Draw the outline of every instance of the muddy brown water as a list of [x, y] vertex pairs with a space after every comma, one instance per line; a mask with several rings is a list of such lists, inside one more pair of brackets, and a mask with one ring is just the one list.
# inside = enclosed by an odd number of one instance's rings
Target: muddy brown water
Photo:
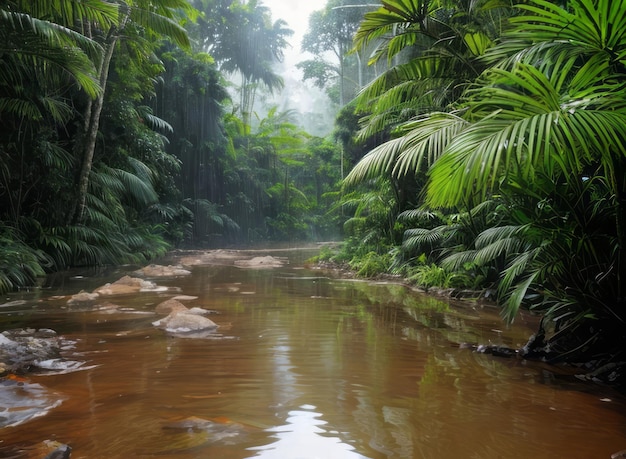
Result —
[[[28, 450], [43, 440], [55, 440], [72, 446], [72, 458], [266, 458], [279, 459], [314, 458], [335, 459], [370, 458], [484, 459], [507, 458], [607, 458], [626, 447], [626, 400], [609, 389], [580, 382], [565, 371], [518, 360], [494, 357], [458, 348], [461, 342], [492, 343], [515, 347], [523, 344], [534, 329], [524, 320], [505, 328], [494, 309], [432, 298], [398, 285], [338, 279], [300, 265], [307, 253], [290, 253], [290, 264], [276, 269], [242, 269], [232, 266], [195, 266], [187, 277], [154, 279], [159, 285], [171, 288], [166, 292], [148, 292], [107, 298], [125, 310], [109, 313], [67, 308], [67, 295], [91, 289], [127, 274], [122, 270], [92, 277], [68, 278], [52, 288], [6, 296], [7, 301], [23, 300], [24, 304], [0, 307], [0, 328], [49, 327], [77, 343], [71, 353], [94, 368], [61, 375], [31, 375], [27, 379], [48, 389], [61, 403], [43, 415], [16, 426], [0, 428], [0, 457], [32, 457]], [[154, 305], [179, 293], [199, 297], [185, 304], [217, 311], [210, 318], [222, 326], [206, 339], [174, 337], [152, 327]]]

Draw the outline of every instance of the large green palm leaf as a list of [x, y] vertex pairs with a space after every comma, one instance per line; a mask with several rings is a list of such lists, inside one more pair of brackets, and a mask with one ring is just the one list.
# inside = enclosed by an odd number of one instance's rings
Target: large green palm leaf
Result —
[[118, 17], [118, 5], [109, 1], [97, 0], [13, 0], [12, 3], [22, 10], [28, 10], [33, 17], [48, 19], [68, 27], [74, 27], [77, 23], [85, 26], [88, 24], [97, 24], [101, 26], [109, 26], [117, 23]]
[[567, 54], [571, 56], [582, 56], [585, 60], [598, 55], [614, 64], [623, 65], [626, 58], [626, 0], [571, 0], [566, 10], [552, 2], [544, 0], [531, 0], [516, 6], [524, 13], [510, 20], [514, 27], [503, 37], [503, 41], [498, 46], [488, 50], [485, 57], [486, 61], [511, 66], [516, 62], [542, 62], [546, 65], [551, 65]]
[[[375, 61], [385, 54], [396, 64], [371, 82], [357, 97], [357, 108], [365, 112], [359, 137], [365, 139], [390, 131], [399, 126], [396, 130], [409, 138], [404, 140], [394, 140], [374, 150], [364, 158], [350, 180], [367, 177], [384, 170], [392, 171], [398, 176], [417, 173], [426, 157], [429, 167], [442, 151], [439, 147], [445, 144], [443, 137], [456, 135], [463, 123], [455, 123], [453, 128], [440, 130], [443, 117], [439, 114], [432, 117], [430, 126], [423, 114], [450, 110], [466, 88], [484, 68], [484, 63], [478, 59], [493, 43], [496, 27], [477, 28], [478, 24], [497, 24], [507, 15], [495, 11], [502, 6], [499, 2], [472, 2], [466, 5], [439, 1], [383, 1], [383, 8], [367, 14], [355, 38], [355, 48], [362, 48], [373, 41], [379, 41], [379, 48], [371, 61]], [[424, 140], [432, 132], [437, 132], [432, 141]], [[396, 58], [410, 56], [405, 62], [396, 62]], [[416, 143], [415, 138], [423, 139]]]
[[187, 32], [180, 22], [182, 18], [191, 17], [195, 16], [196, 10], [192, 8], [187, 0], [127, 0], [126, 2], [120, 1], [122, 10], [129, 9], [129, 20], [141, 26], [158, 35], [170, 38], [181, 47], [186, 49], [190, 49], [190, 42]]
[[0, 9], [0, 58], [0, 84], [4, 84], [9, 92], [33, 80], [46, 82], [55, 77], [54, 73], [70, 75], [79, 86], [91, 96], [95, 96], [100, 89], [94, 76], [95, 69], [88, 56], [96, 53], [97, 46], [93, 41], [65, 26], [32, 16], [26, 12]]
[[456, 114], [450, 113], [435, 113], [427, 117], [419, 118], [406, 124], [402, 128], [403, 135], [378, 146], [363, 157], [351, 171], [345, 179], [345, 184], [350, 186], [360, 182], [380, 176], [396, 178], [419, 171], [423, 165], [431, 166], [443, 152], [448, 144], [461, 132], [465, 129], [468, 123]]
[[373, 41], [380, 41], [371, 61], [375, 62], [385, 55], [389, 61], [406, 47], [415, 43], [418, 39], [420, 25], [436, 8], [439, 2], [424, 0], [411, 1], [407, 0], [393, 0], [389, 1], [383, 1], [380, 9], [365, 14], [364, 19], [354, 37], [354, 41], [356, 49], [364, 49]]
[[464, 86], [461, 82], [467, 66], [461, 61], [453, 57], [429, 55], [414, 59], [404, 64], [396, 65], [371, 82], [356, 98], [357, 109], [370, 113], [363, 118], [359, 138], [366, 139], [389, 128], [403, 123], [415, 116], [446, 108], [459, 97]]
[[463, 202], [470, 190], [477, 190], [479, 199], [511, 177], [530, 182], [538, 171], [553, 176], [579, 174], [586, 165], [602, 161], [610, 175], [614, 175], [611, 159], [615, 153], [622, 156], [626, 154], [626, 140], [623, 128], [626, 118], [624, 97], [613, 93], [604, 81], [595, 81], [602, 90], [591, 93], [585, 88], [585, 98], [580, 98], [577, 93], [561, 94], [554, 85], [562, 78], [554, 72], [551, 80], [533, 66], [520, 65], [512, 71], [495, 70], [491, 73], [492, 83], [478, 88], [471, 94], [469, 119], [478, 119], [450, 144], [445, 153], [432, 169], [428, 195], [430, 204], [438, 206], [448, 206]]

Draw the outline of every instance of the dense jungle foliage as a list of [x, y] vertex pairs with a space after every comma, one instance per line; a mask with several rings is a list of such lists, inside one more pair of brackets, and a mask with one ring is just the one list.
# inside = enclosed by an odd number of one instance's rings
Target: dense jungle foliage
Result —
[[391, 1], [375, 12], [367, 12], [355, 36], [356, 50], [378, 43], [369, 61], [387, 60], [390, 68], [365, 88], [353, 102], [354, 112], [362, 118], [356, 137], [364, 141], [383, 134], [387, 139], [368, 152], [351, 171], [345, 182], [356, 211], [348, 222], [351, 264], [360, 271], [394, 271], [427, 288], [434, 286], [480, 291], [498, 300], [506, 320], [513, 321], [520, 308], [529, 308], [543, 316], [540, 331], [523, 352], [552, 361], [585, 362], [605, 372], [608, 379], [617, 378], [624, 367], [626, 334], [626, 253], [625, 249], [626, 155], [626, 31], [626, 2], [607, 0], [573, 0], [569, 2], [532, 0], [524, 1]]
[[69, 266], [144, 261], [180, 245], [202, 247], [290, 240], [320, 240], [342, 233], [344, 244], [340, 254], [322, 254], [369, 276], [384, 272], [400, 275], [425, 288], [441, 287], [474, 292], [498, 301], [506, 321], [513, 321], [522, 307], [543, 317], [538, 334], [523, 352], [552, 361], [593, 362], [593, 368], [617, 368], [626, 360], [626, 271], [625, 230], [626, 180], [626, 0], [383, 0], [375, 4], [348, 0], [331, 0], [312, 16], [302, 46], [315, 56], [300, 63], [305, 78], [326, 91], [339, 107], [335, 132], [327, 138], [312, 137], [297, 123], [298, 113], [271, 108], [262, 116], [254, 108], [261, 95], [280, 91], [284, 83], [275, 70], [292, 32], [282, 20], [273, 22], [268, 9], [258, 0], [0, 0], [0, 291], [27, 285], [44, 272]]
[[[337, 189], [340, 178], [340, 148], [333, 139], [313, 138], [295, 123], [298, 114], [270, 107], [262, 117], [256, 114], [254, 104], [257, 93], [280, 90], [284, 82], [274, 71], [292, 32], [282, 20], [272, 22], [269, 10], [257, 1], [183, 0], [4, 0], [0, 2], [0, 239], [0, 292], [34, 283], [36, 276], [70, 266], [143, 262], [179, 245], [199, 247], [329, 238], [339, 225], [326, 212], [334, 198], [324, 194]], [[238, 86], [226, 78], [232, 76], [242, 82]]]

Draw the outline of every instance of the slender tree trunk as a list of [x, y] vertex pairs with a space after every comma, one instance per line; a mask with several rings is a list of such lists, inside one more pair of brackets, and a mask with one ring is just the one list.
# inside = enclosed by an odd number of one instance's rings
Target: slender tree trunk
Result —
[[88, 189], [90, 172], [92, 168], [97, 136], [99, 127], [100, 117], [103, 105], [110, 63], [118, 37], [116, 28], [112, 28], [109, 33], [105, 42], [104, 52], [98, 69], [101, 92], [95, 99], [89, 103], [86, 111], [85, 130], [83, 138], [82, 151], [82, 164], [78, 181], [78, 197], [75, 210], [73, 214], [73, 223], [79, 223], [83, 221], [86, 204], [86, 198]]
[[111, 59], [115, 49], [117, 42], [129, 19], [130, 13], [129, 9], [120, 22], [118, 27], [111, 27], [109, 30], [103, 46], [104, 51], [97, 70], [101, 91], [95, 100], [89, 101], [85, 111], [85, 122], [83, 135], [81, 140], [82, 160], [82, 164], [78, 181], [78, 195], [74, 210], [71, 214], [69, 220], [72, 223], [79, 223], [83, 221], [90, 174], [92, 168], [96, 142], [107, 83]]
[[241, 108], [242, 120], [244, 125], [245, 133], [248, 134], [250, 133], [251, 114], [249, 110], [250, 82], [248, 78], [242, 73], [241, 96]]

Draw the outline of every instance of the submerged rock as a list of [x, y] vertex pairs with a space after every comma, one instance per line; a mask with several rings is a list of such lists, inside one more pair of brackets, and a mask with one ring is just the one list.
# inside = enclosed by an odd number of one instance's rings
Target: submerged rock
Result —
[[62, 374], [94, 368], [98, 365], [84, 366], [85, 362], [81, 361], [68, 360], [60, 358], [56, 359], [50, 359], [33, 362], [32, 366], [36, 369], [43, 370], [57, 374]]
[[69, 445], [61, 443], [57, 441], [50, 440], [46, 440], [30, 448], [25, 449], [26, 457], [28, 459], [70, 459], [72, 449]]
[[198, 296], [184, 295], [177, 295], [172, 298], [173, 300], [184, 301], [189, 301], [193, 300], [198, 299]]
[[27, 372], [35, 362], [60, 357], [61, 340], [53, 330], [47, 329], [16, 329], [4, 331], [0, 335], [0, 365], [4, 368], [3, 372]]
[[30, 372], [41, 372], [58, 374], [93, 368], [93, 366], [83, 366], [85, 362], [66, 359], [61, 352], [74, 348], [75, 342], [59, 337], [54, 330], [46, 329], [14, 329], [0, 333], [0, 375], [12, 373], [24, 374]]
[[176, 311], [186, 311], [189, 309], [179, 301], [175, 299], [169, 299], [162, 302], [157, 305], [154, 311], [159, 314], [169, 314]]
[[179, 265], [174, 266], [170, 265], [166, 266], [154, 264], [152, 264], [133, 272], [137, 275], [148, 277], [162, 277], [185, 276], [190, 275], [191, 271], [188, 270]]
[[67, 303], [69, 306], [78, 307], [92, 306], [99, 297], [99, 293], [90, 293], [82, 291], [71, 296]]
[[245, 268], [272, 268], [281, 267], [287, 263], [286, 258], [278, 258], [267, 255], [269, 256], [255, 257], [248, 260], [238, 260], [234, 262], [235, 266]]
[[[204, 419], [196, 416], [192, 416], [182, 419], [162, 423], [162, 429], [157, 437], [151, 441], [149, 449], [146, 453], [146, 457], [173, 457], [181, 454], [187, 457], [209, 457], [198, 452], [210, 444], [233, 445], [246, 441], [248, 432], [252, 429], [248, 426], [223, 418]], [[219, 457], [225, 457], [218, 454]]]
[[233, 444], [240, 440], [239, 438], [246, 432], [246, 426], [226, 418], [206, 419], [194, 416], [191, 416], [182, 420], [168, 423], [163, 426], [165, 431], [178, 431], [190, 434], [209, 434], [205, 436], [206, 443], [222, 442], [226, 444]]
[[196, 315], [200, 315], [201, 316], [210, 314], [216, 312], [202, 308], [198, 307], [194, 307], [190, 309], [183, 304], [179, 301], [174, 298], [166, 300], [156, 306], [155, 311], [158, 314], [170, 314], [174, 312], [181, 313]]
[[220, 264], [232, 264], [235, 260], [239, 260], [245, 256], [240, 251], [219, 249], [203, 252], [200, 251], [196, 252], [192, 252], [190, 255], [181, 257], [179, 261], [182, 265], [187, 266], [209, 265]]

